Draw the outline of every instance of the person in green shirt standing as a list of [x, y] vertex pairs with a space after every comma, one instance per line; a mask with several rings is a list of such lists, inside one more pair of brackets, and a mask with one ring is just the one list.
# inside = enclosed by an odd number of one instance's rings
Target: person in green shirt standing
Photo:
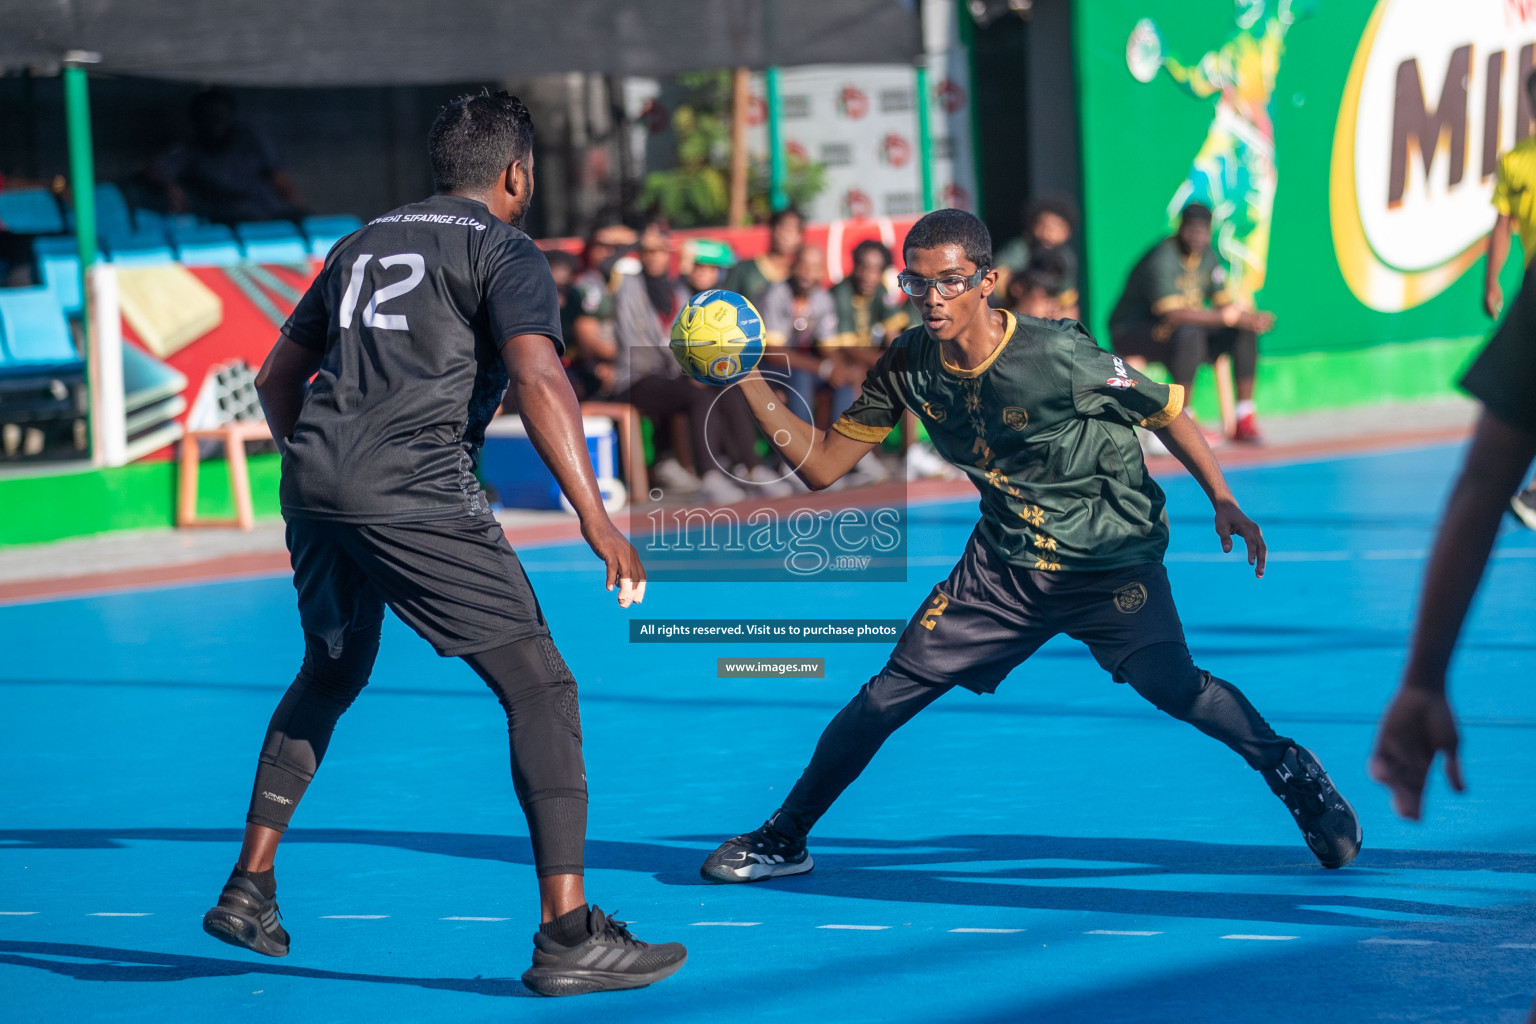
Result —
[[1225, 268], [1211, 247], [1212, 217], [1210, 209], [1196, 202], [1183, 207], [1178, 231], [1149, 250], [1131, 271], [1124, 292], [1109, 318], [1113, 351], [1138, 366], [1148, 361], [1161, 362], [1188, 396], [1198, 366], [1226, 353], [1232, 360], [1237, 395], [1235, 441], [1253, 443], [1261, 442], [1253, 397], [1257, 358], [1257, 336], [1273, 328], [1274, 314], [1241, 308], [1225, 290]]
[[1358, 854], [1363, 835], [1353, 810], [1309, 749], [1275, 733], [1236, 687], [1194, 666], [1161, 561], [1169, 539], [1164, 493], [1146, 470], [1133, 428], [1153, 429], [1205, 490], [1215, 509], [1214, 526], [1226, 551], [1239, 536], [1258, 577], [1264, 572], [1266, 551], [1260, 528], [1241, 511], [1199, 430], [1183, 412], [1183, 388], [1152, 382], [1097, 345], [1078, 322], [1022, 319], [987, 304], [996, 283], [989, 233], [979, 219], [960, 210], [939, 210], [920, 219], [907, 236], [901, 288], [916, 301], [923, 323], [899, 335], [867, 377], [860, 398], [829, 431], [817, 430], [784, 407], [756, 371], [740, 385], [762, 430], [810, 488], [824, 489], [845, 474], [894, 427], [905, 408], [921, 416], [939, 453], [966, 473], [981, 493], [980, 520], [949, 578], [933, 588], [911, 619], [886, 665], [827, 726], [807, 767], [779, 809], [758, 829], [724, 842], [701, 866], [705, 879], [741, 883], [812, 870], [806, 839], [813, 826], [896, 729], [956, 685], [985, 694], [1058, 632], [1085, 642], [1104, 668], [1164, 711], [1228, 745], [1259, 773], [1290, 810], [1314, 856], [1326, 867], [1344, 867]]
[[769, 251], [750, 260], [744, 260], [731, 269], [721, 287], [745, 296], [760, 311], [769, 287], [788, 279], [794, 259], [802, 247], [804, 235], [804, 218], [795, 208], [786, 208], [774, 212], [769, 219]]

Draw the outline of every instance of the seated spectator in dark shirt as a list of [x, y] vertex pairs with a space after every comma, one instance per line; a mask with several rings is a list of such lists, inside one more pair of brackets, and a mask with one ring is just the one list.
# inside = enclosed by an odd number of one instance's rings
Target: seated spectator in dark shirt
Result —
[[[831, 294], [824, 286], [825, 258], [820, 248], [805, 246], [794, 259], [789, 279], [769, 288], [760, 307], [767, 350], [762, 365], [774, 383], [787, 391], [788, 406], [801, 418], [825, 428], [843, 414], [857, 396], [856, 388], [847, 382], [833, 383], [834, 375], [839, 377], [840, 361], [833, 357], [831, 346], [838, 334], [838, 317]], [[816, 396], [824, 390], [831, 390], [831, 405], [826, 415], [815, 415]], [[787, 382], [783, 375], [787, 367]]]
[[1245, 309], [1233, 303], [1224, 287], [1225, 270], [1211, 247], [1212, 212], [1202, 204], [1192, 203], [1183, 209], [1178, 231], [1151, 248], [1131, 270], [1124, 292], [1109, 318], [1113, 351], [1135, 366], [1150, 361], [1163, 363], [1175, 382], [1185, 388], [1187, 411], [1195, 370], [1223, 353], [1231, 356], [1237, 392], [1235, 440], [1256, 443], [1261, 439], [1256, 423], [1253, 396], [1257, 357], [1257, 335], [1270, 331], [1275, 320], [1272, 313]]
[[[664, 491], [686, 494], [696, 490], [714, 504], [729, 504], [747, 496], [740, 483], [757, 478], [751, 472], [763, 461], [756, 448], [757, 432], [751, 411], [738, 388], [715, 388], [685, 376], [670, 350], [671, 323], [693, 292], [669, 274], [673, 250], [671, 234], [660, 224], [652, 224], [641, 235], [638, 257], [642, 273], [623, 276], [615, 292], [616, 390], [618, 400], [627, 401], [652, 420], [658, 458], [653, 475]], [[693, 469], [683, 466], [674, 445], [669, 445], [671, 417], [685, 415]]]
[[1061, 317], [1079, 319], [1078, 262], [1071, 241], [1075, 234], [1076, 210], [1071, 202], [1063, 198], [1046, 198], [1030, 202], [1024, 209], [1022, 220], [1022, 233], [999, 249], [993, 260], [1001, 278], [994, 292], [994, 303], [1006, 301], [1008, 277], [1023, 271], [1034, 256], [1047, 252], [1055, 253], [1062, 265], [1063, 287], [1060, 303]]
[[161, 156], [150, 169], [150, 178], [165, 190], [171, 213], [191, 212], [215, 222], [233, 224], [238, 222], [299, 218], [305, 211], [291, 180], [282, 169], [274, 150], [260, 134], [239, 119], [234, 97], [226, 90], [211, 87], [196, 94], [189, 105], [192, 138]]
[[1047, 250], [1039, 253], [1019, 272], [1011, 275], [1008, 281], [1006, 308], [1017, 315], [1050, 320], [1075, 317], [1069, 316], [1064, 301], [1066, 270], [1058, 252]]

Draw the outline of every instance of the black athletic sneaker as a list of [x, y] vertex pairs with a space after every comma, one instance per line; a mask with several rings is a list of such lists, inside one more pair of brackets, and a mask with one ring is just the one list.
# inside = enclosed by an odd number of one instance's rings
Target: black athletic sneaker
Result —
[[235, 875], [226, 884], [215, 907], [206, 912], [202, 927], [210, 935], [232, 945], [237, 945], [268, 956], [281, 957], [289, 952], [290, 937], [279, 922], [280, 912], [275, 898], [266, 900], [253, 882]]
[[1294, 745], [1276, 768], [1261, 772], [1269, 786], [1291, 811], [1311, 850], [1324, 867], [1334, 869], [1348, 865], [1360, 851], [1363, 835], [1359, 821], [1351, 805], [1337, 790], [1322, 765], [1311, 751]]
[[594, 905], [589, 911], [587, 939], [573, 946], [561, 945], [541, 932], [534, 935], [533, 966], [521, 976], [523, 983], [534, 992], [547, 996], [562, 996], [640, 988], [670, 976], [684, 964], [687, 956], [685, 947], [679, 943], [647, 944], [631, 935], [623, 922], [608, 917]]
[[714, 851], [701, 866], [701, 876], [708, 880], [731, 883], [756, 881], [774, 877], [805, 873], [813, 870], [814, 862], [807, 850], [805, 840], [785, 835], [774, 826], [778, 818], [776, 814], [757, 830], [730, 839]]

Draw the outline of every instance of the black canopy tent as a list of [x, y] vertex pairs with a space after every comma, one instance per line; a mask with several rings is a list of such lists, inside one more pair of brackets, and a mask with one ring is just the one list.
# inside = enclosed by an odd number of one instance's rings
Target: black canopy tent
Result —
[[71, 50], [99, 54], [98, 71], [231, 85], [290, 86], [426, 84], [570, 71], [657, 76], [695, 69], [822, 63], [910, 62], [922, 51], [915, 0], [449, 0], [433, 3], [415, 0], [0, 0], [0, 70], [57, 66]]

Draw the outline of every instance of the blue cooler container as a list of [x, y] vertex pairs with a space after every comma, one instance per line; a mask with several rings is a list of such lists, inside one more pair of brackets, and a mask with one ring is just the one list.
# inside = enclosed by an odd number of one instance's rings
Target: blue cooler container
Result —
[[[479, 465], [479, 475], [483, 483], [494, 490], [502, 507], [573, 511], [565, 501], [558, 485], [533, 446], [519, 415], [497, 417], [488, 425]], [[610, 510], [623, 506], [626, 497], [623, 485], [615, 478], [617, 431], [613, 421], [605, 417], [583, 416], [583, 425], [588, 450], [605, 504]]]

